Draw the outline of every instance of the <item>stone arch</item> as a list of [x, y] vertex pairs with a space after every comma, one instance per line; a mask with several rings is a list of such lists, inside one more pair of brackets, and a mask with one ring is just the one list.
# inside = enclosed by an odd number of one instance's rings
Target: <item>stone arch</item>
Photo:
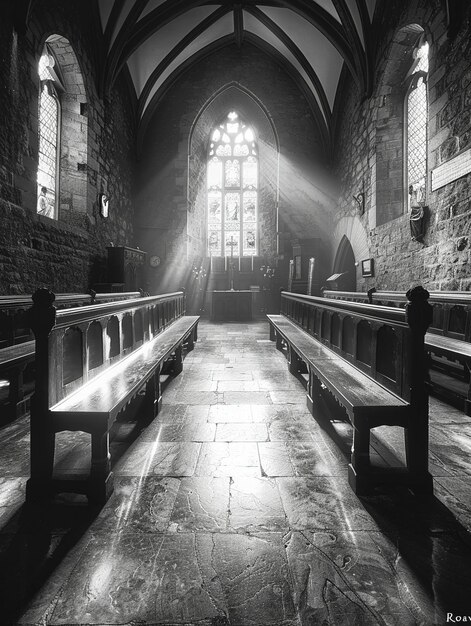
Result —
[[344, 235], [338, 247], [335, 258], [333, 271], [336, 273], [343, 274], [342, 279], [340, 284], [342, 289], [348, 291], [356, 291], [356, 261], [353, 249], [348, 238]]
[[353, 272], [354, 282], [353, 290], [355, 290], [359, 279], [358, 262], [363, 259], [369, 258], [369, 250], [367, 233], [359, 217], [355, 216], [346, 216], [338, 221], [335, 228], [333, 238], [333, 249], [335, 252], [333, 272], [347, 271], [345, 269], [341, 269], [341, 265], [347, 262], [346, 252], [350, 245], [352, 252], [354, 261], [353, 270], [350, 266], [350, 271]]
[[259, 155], [260, 188], [259, 193], [259, 213], [260, 255], [270, 257], [276, 253], [276, 238], [278, 219], [278, 196], [279, 182], [278, 178], [279, 144], [277, 134], [269, 114], [258, 99], [248, 90], [238, 83], [229, 83], [217, 91], [204, 105], [198, 113], [192, 125], [188, 141], [188, 182], [187, 186], [188, 206], [187, 233], [191, 248], [188, 253], [192, 258], [204, 257], [206, 248], [206, 175], [207, 149], [210, 130], [233, 108], [256, 130]]
[[75, 52], [68, 39], [59, 34], [52, 34], [46, 38], [41, 49], [47, 44], [52, 51], [58, 64], [63, 91], [60, 96], [61, 115], [60, 136], [59, 197], [58, 215], [60, 221], [82, 224], [83, 214], [87, 213], [88, 199], [88, 136], [87, 97], [83, 75]]

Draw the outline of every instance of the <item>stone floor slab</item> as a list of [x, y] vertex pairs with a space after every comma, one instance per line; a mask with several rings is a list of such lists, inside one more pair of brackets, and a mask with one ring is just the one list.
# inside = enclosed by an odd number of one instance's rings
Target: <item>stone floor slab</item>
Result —
[[294, 530], [320, 529], [325, 530], [376, 530], [377, 527], [360, 502], [352, 492], [346, 478], [334, 477], [306, 477], [282, 477], [276, 479], [279, 488], [284, 509], [288, 517], [290, 527]]
[[225, 476], [261, 476], [257, 444], [256, 443], [238, 442], [215, 442], [201, 444], [201, 450], [195, 472], [195, 476], [212, 476], [216, 477]]
[[117, 476], [147, 476], [151, 475], [180, 477], [181, 476], [193, 476], [202, 444], [194, 442], [145, 442], [137, 441], [125, 456], [117, 463], [114, 471]]
[[268, 441], [268, 433], [266, 425], [262, 423], [217, 423], [216, 437], [216, 441], [237, 442], [246, 442]]
[[228, 529], [229, 510], [230, 478], [200, 477], [182, 478], [171, 517], [169, 531], [173, 532], [224, 531]]
[[139, 532], [148, 533], [162, 532], [167, 530], [180, 486], [181, 479], [169, 477], [148, 477], [140, 478], [124, 476], [120, 476], [115, 479], [115, 489], [111, 497], [99, 514], [92, 527], [92, 531], [102, 533], [106, 531], [113, 534], [124, 530], [133, 533]]
[[236, 477], [231, 479], [230, 492], [230, 515], [229, 522], [231, 529], [240, 532], [251, 533], [265, 531], [285, 531], [289, 529], [287, 517], [284, 511], [276, 482], [267, 478], [250, 478]]

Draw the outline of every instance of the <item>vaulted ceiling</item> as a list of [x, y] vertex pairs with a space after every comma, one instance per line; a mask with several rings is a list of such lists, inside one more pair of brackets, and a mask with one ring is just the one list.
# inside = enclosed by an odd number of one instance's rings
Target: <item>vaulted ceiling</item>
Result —
[[333, 107], [343, 66], [347, 67], [363, 94], [369, 93], [371, 79], [368, 61], [371, 57], [372, 20], [377, 0], [241, 0], [237, 2], [224, 0], [98, 0], [100, 15], [107, 55], [103, 84], [105, 92], [111, 87], [118, 74], [127, 66], [137, 98], [139, 119], [157, 103], [178, 76], [201, 57], [229, 44], [243, 46], [246, 41], [260, 48], [284, 66], [306, 95], [327, 139], [331, 136]]

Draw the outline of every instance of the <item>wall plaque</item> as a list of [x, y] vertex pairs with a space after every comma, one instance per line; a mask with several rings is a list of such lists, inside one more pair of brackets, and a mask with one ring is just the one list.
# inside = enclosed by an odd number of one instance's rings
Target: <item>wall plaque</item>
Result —
[[460, 178], [471, 172], [471, 148], [445, 162], [436, 168], [431, 173], [431, 188], [433, 192], [443, 186]]

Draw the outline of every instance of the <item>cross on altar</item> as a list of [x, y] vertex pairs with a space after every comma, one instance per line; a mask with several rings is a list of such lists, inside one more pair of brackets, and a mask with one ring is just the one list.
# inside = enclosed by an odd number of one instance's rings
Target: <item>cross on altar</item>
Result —
[[238, 245], [236, 241], [234, 241], [234, 237], [231, 235], [230, 241], [226, 241], [226, 247], [229, 246], [231, 250], [230, 263], [230, 290], [234, 292], [234, 274], [233, 255], [234, 247]]

